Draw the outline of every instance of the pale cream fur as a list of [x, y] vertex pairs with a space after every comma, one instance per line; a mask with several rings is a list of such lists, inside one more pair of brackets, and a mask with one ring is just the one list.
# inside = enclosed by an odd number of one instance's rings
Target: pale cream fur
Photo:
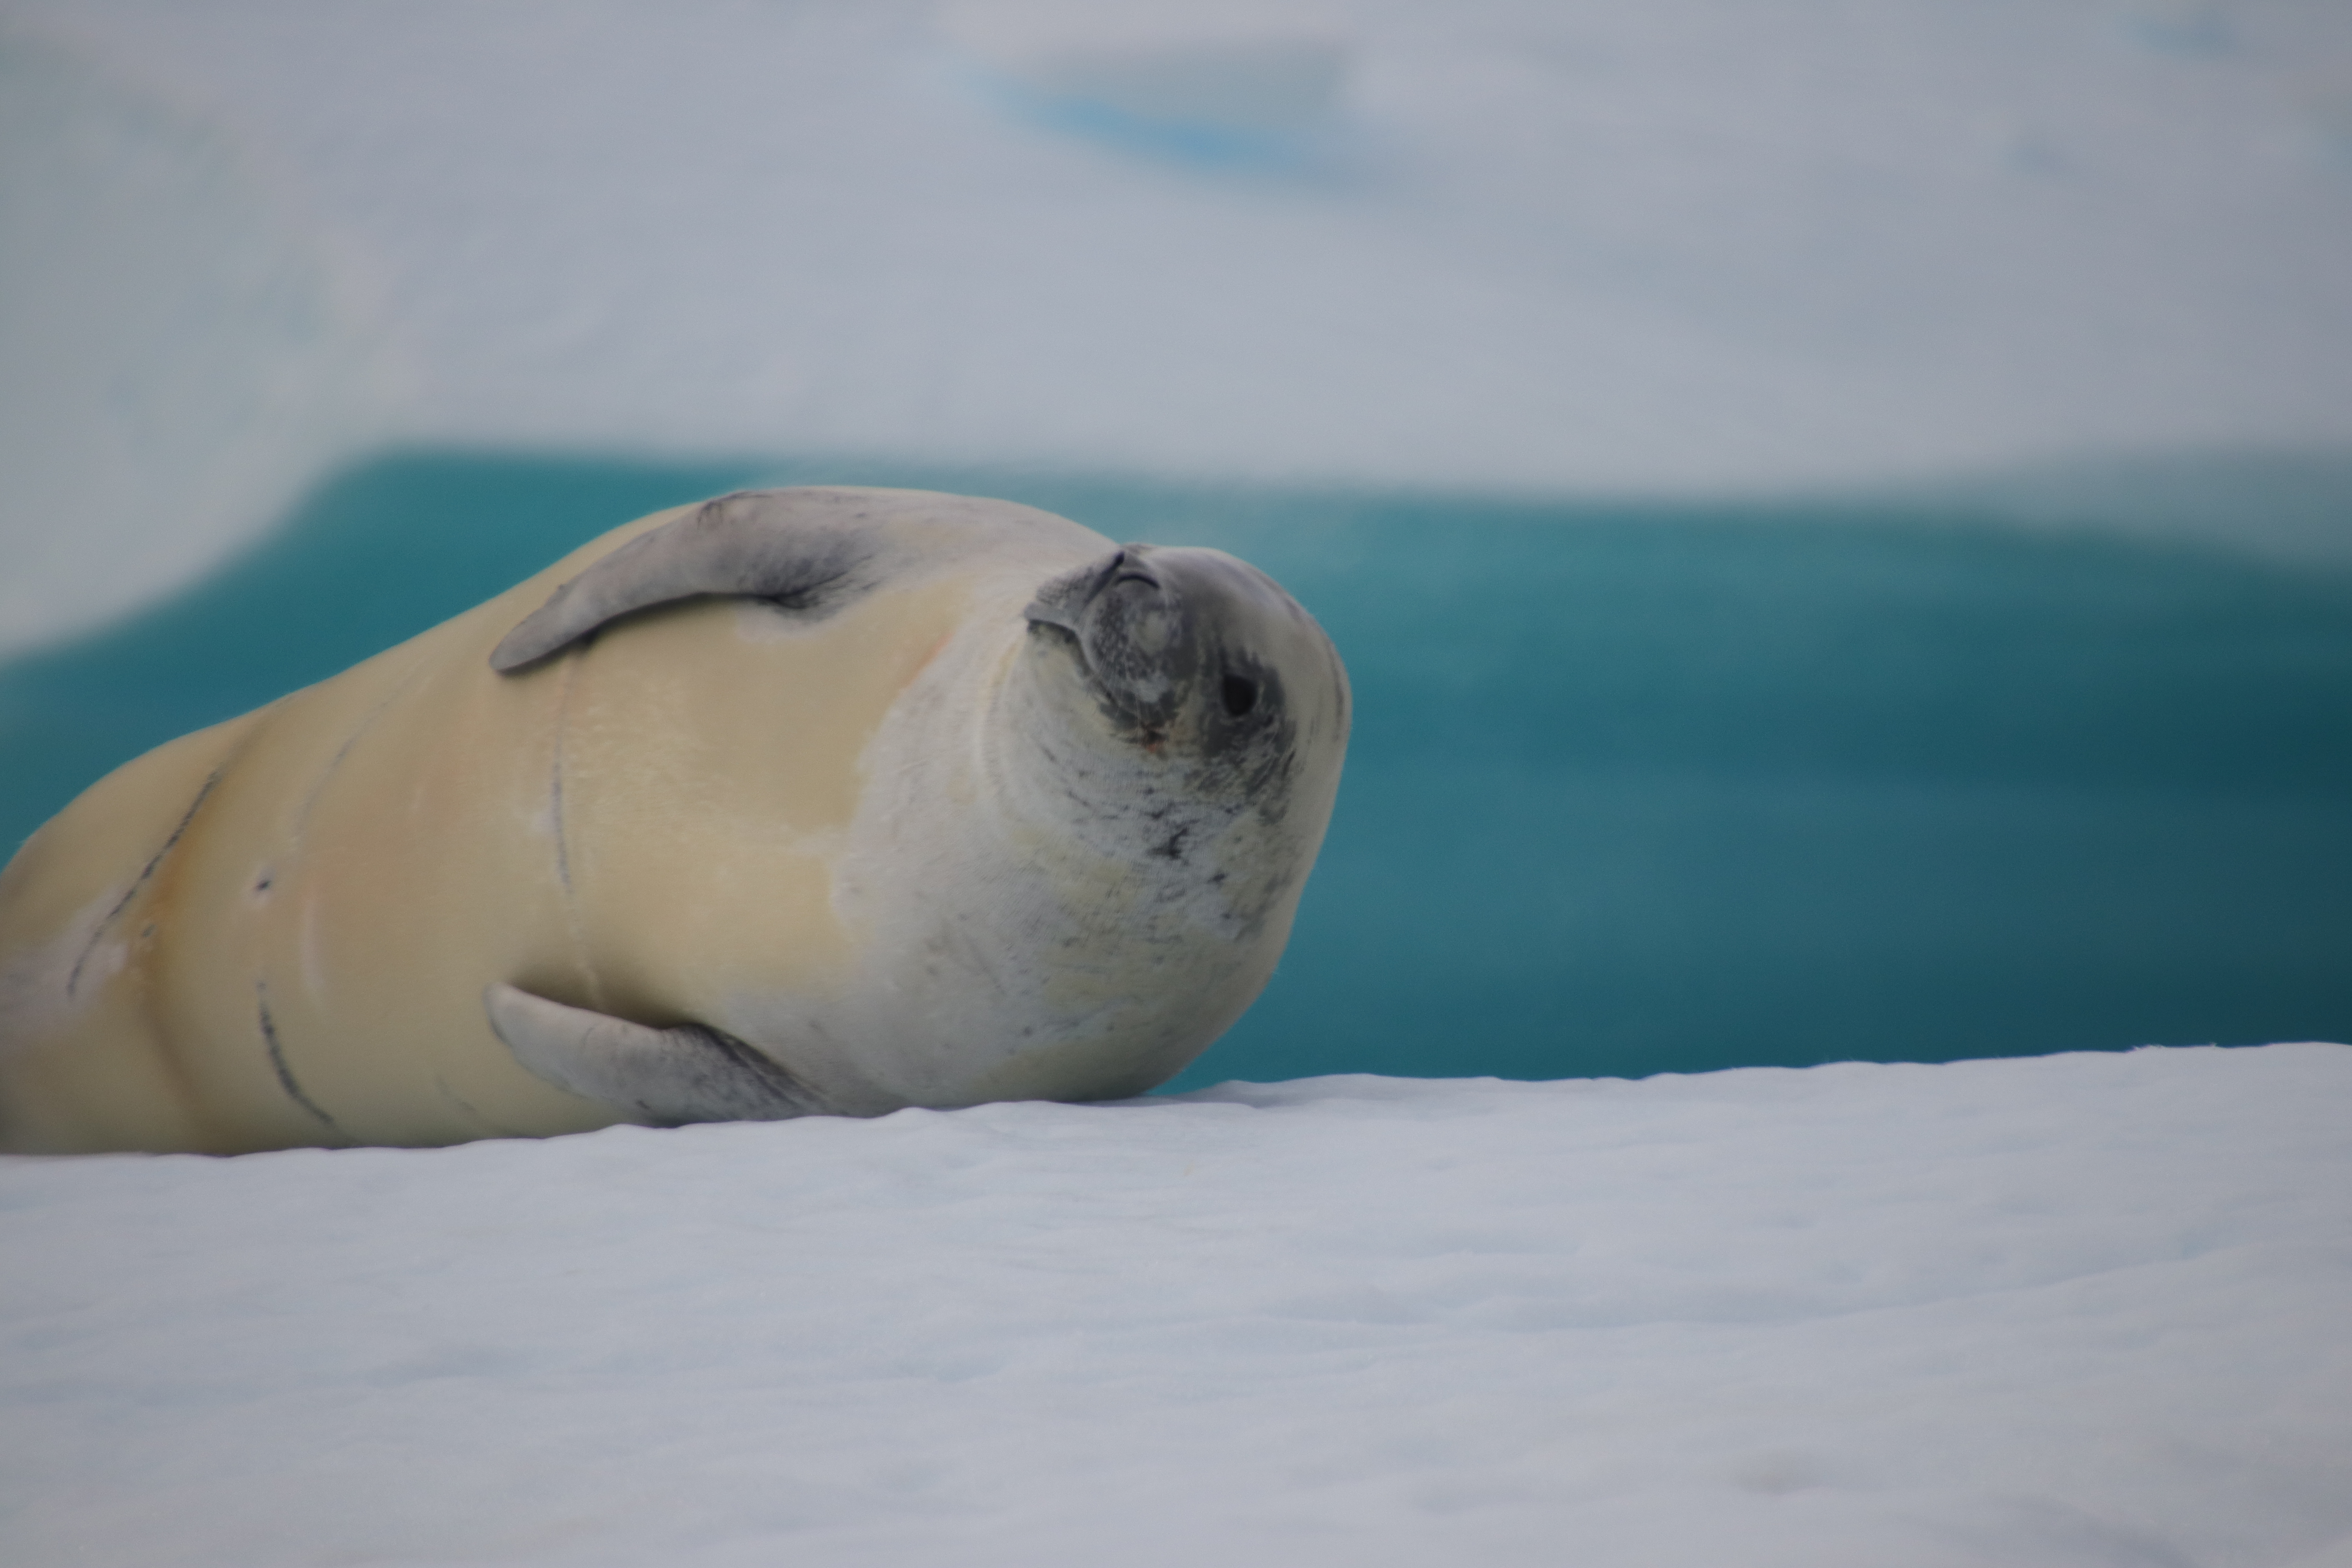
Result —
[[[1066, 1026], [1048, 1047], [954, 1068], [912, 1018], [961, 1006], [952, 991], [916, 996], [892, 969], [931, 941], [932, 908], [969, 883], [971, 930], [1032, 918], [1048, 883], [1106, 874], [1054, 836], [1053, 805], [992, 780], [991, 731], [1045, 697], [1014, 679], [1023, 605], [1041, 581], [1112, 546], [1079, 526], [1048, 519], [1033, 542], [934, 573], [912, 572], [806, 626], [742, 601], [705, 597], [646, 611], [514, 675], [489, 668], [492, 647], [583, 568], [681, 513], [668, 511], [614, 531], [499, 596], [333, 679], [139, 758], [99, 783], [30, 840], [0, 877], [0, 1146], [18, 1152], [144, 1149], [226, 1152], [304, 1144], [427, 1144], [587, 1130], [622, 1118], [526, 1072], [488, 1026], [481, 999], [490, 982], [658, 1026], [690, 1020], [795, 1049], [790, 1067], [836, 1109], [857, 1112], [1013, 1096], [1133, 1092], [1159, 1079], [1238, 1016], [1271, 973], [1298, 894], [1290, 885], [1247, 932], [1222, 934], [1243, 956], [1189, 982], [1202, 995], [1177, 1033], [1146, 1041], [1145, 1060], [1105, 1064], [1104, 1030]], [[1057, 1019], [1116, 1015], [1140, 948], [1004, 988], [1005, 996], [1059, 995]], [[1328, 814], [1346, 726], [1327, 714], [1297, 822], [1309, 862]], [[1169, 929], [1150, 962], [1200, 968], [1200, 942]], [[979, 829], [943, 814], [979, 805]]]

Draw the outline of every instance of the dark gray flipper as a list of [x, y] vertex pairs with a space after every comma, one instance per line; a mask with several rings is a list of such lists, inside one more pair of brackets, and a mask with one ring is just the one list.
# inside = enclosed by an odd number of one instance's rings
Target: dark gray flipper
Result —
[[744, 1042], [722, 1032], [691, 1025], [662, 1030], [539, 997], [505, 984], [493, 984], [483, 995], [493, 1030], [529, 1071], [561, 1089], [662, 1125], [719, 1121], [779, 1120], [823, 1111], [824, 1106], [780, 1066]]
[[656, 605], [703, 595], [737, 595], [767, 600], [789, 613], [819, 619], [908, 570], [946, 569], [961, 560], [1020, 540], [1048, 551], [1072, 547], [1089, 554], [1102, 541], [1072, 522], [1015, 503], [924, 491], [805, 487], [737, 492], [710, 501], [617, 549], [559, 588], [547, 603], [512, 629], [490, 656], [493, 669], [509, 674], [560, 651], [617, 616]]
[[558, 651], [612, 619], [635, 610], [700, 595], [737, 595], [767, 599], [790, 611], [819, 616], [875, 587], [887, 542], [872, 525], [889, 512], [906, 510], [903, 497], [849, 489], [806, 488], [739, 492], [719, 498], [618, 549], [557, 590], [546, 605], [519, 624], [492, 652], [492, 668], [509, 673]]

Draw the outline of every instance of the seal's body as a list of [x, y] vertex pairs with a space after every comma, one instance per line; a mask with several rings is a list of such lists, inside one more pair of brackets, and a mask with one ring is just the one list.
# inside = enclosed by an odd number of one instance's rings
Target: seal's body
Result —
[[244, 1151], [303, 1144], [431, 1144], [591, 1127], [1136, 1094], [1177, 1071], [1238, 1016], [1270, 976], [1329, 815], [1349, 724], [1345, 673], [1320, 628], [1267, 577], [1219, 552], [1118, 546], [1069, 521], [1010, 504], [898, 490], [750, 491], [627, 525], [499, 597], [314, 688], [159, 749], [103, 779], [28, 841], [0, 878], [0, 1148]]

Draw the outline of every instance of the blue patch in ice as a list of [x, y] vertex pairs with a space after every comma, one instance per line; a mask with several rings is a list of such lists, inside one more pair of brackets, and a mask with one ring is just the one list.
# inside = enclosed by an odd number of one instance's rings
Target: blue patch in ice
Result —
[[1204, 172], [1228, 174], [1307, 175], [1338, 163], [1339, 137], [1321, 124], [1263, 124], [1145, 113], [1100, 99], [1038, 90], [1007, 79], [974, 72], [963, 77], [969, 89], [1011, 119], [1051, 133], [1068, 136], [1134, 156]]
[[1235, 489], [839, 462], [683, 466], [420, 453], [373, 461], [328, 484], [275, 536], [207, 582], [121, 626], [0, 667], [0, 843], [12, 843], [114, 763], [333, 672], [478, 601], [629, 516], [752, 480], [909, 484], [1013, 496], [1120, 537], [1219, 544], [1249, 556], [1288, 584], [1330, 629], [1354, 673], [1359, 723], [1335, 823], [1280, 974], [1256, 1008], [1178, 1085], [1340, 1071], [1542, 1078], [1851, 1058], [1927, 1060], [2143, 1044], [2352, 1037], [2352, 569], [2284, 565], [2181, 542], [1996, 525], [1992, 508], [1604, 507]]
[[2216, 56], [2232, 52], [2238, 40], [2229, 16], [2219, 6], [2198, 0], [2147, 0], [2128, 17], [2128, 31], [2145, 46], [2161, 52], [2189, 56]]
[[1349, 70], [1351, 50], [1346, 30], [1308, 16], [1248, 8], [1222, 15], [1212, 9], [1175, 10], [1149, 16], [1076, 6], [1042, 16], [983, 5], [950, 10], [941, 62], [950, 79], [1013, 120], [1147, 158], [1223, 173], [1305, 174], [1333, 164], [1340, 145], [1338, 108]]
[[1149, 119], [1107, 104], [1082, 100], [1024, 97], [1010, 100], [1023, 118], [1047, 129], [1084, 137], [1144, 155], [1201, 166], [1284, 168], [1303, 161], [1303, 140], [1294, 134], [1201, 122]]

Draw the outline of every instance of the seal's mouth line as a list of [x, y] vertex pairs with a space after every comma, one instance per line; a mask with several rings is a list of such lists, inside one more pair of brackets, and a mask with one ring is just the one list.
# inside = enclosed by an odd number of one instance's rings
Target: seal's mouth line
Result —
[[1044, 633], [1062, 640], [1097, 699], [1118, 708], [1116, 696], [1091, 657], [1085, 637], [1077, 623], [1080, 616], [1070, 612], [1068, 608], [1041, 599], [1034, 602], [1023, 611], [1032, 636]]
[[1051, 627], [1071, 637], [1081, 665], [1098, 685], [1104, 682], [1087, 647], [1083, 624], [1087, 612], [1115, 583], [1133, 580], [1159, 589], [1159, 579], [1139, 559], [1133, 547], [1121, 548], [1101, 562], [1080, 582], [1066, 576], [1046, 585], [1022, 611], [1031, 627]]
[[1078, 574], [1074, 573], [1047, 584], [1022, 612], [1030, 624], [1056, 626], [1083, 641], [1082, 620], [1088, 607], [1123, 571], [1135, 571], [1129, 552], [1121, 549], [1097, 566], [1083, 580], [1074, 581]]
[[1031, 602], [1022, 612], [1024, 619], [1033, 626], [1055, 628], [1075, 637], [1080, 637], [1077, 616], [1063, 606], [1048, 603], [1041, 598]]

